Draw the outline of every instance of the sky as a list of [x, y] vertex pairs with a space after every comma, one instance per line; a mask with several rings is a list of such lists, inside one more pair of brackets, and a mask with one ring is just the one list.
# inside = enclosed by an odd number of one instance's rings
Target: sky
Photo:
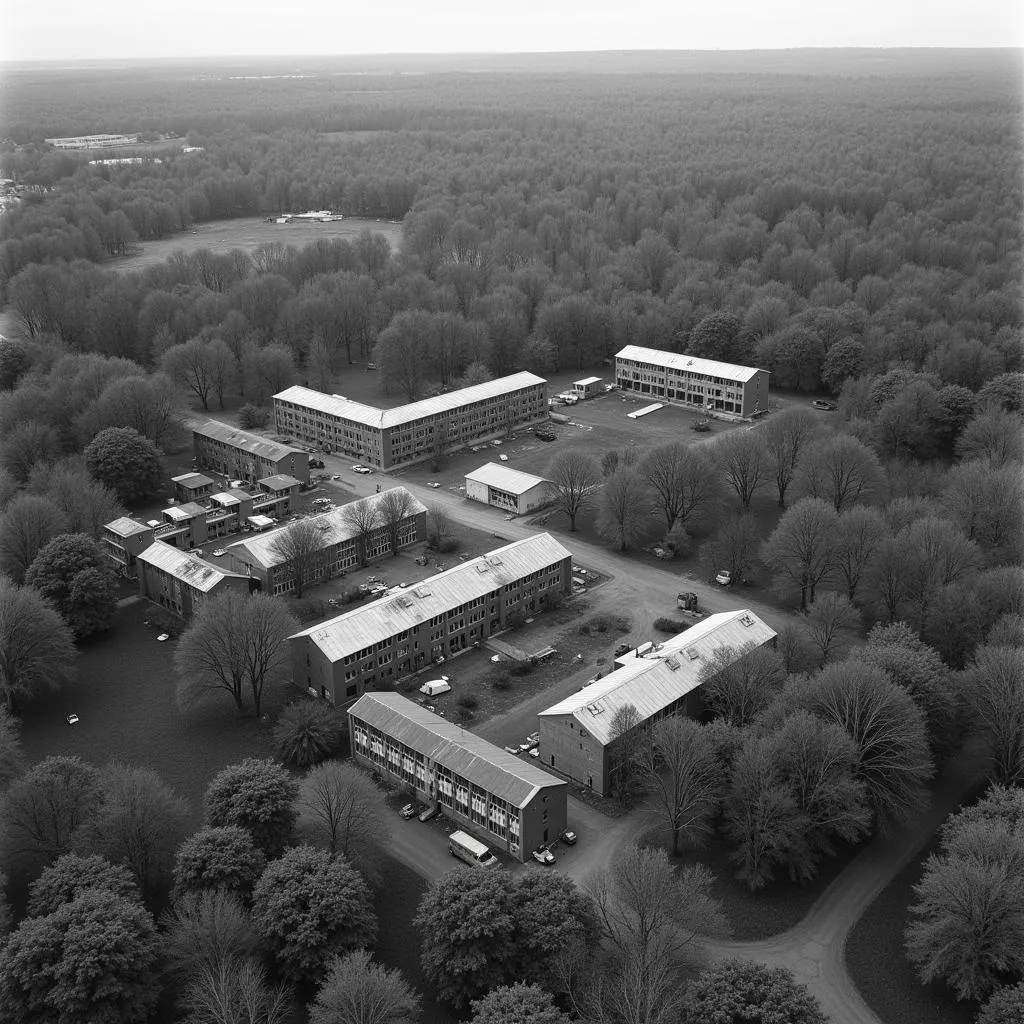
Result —
[[0, 60], [11, 61], [260, 55], [286, 55], [691, 49], [773, 49], [799, 47], [1019, 47], [1024, 45], [1024, 4], [1019, 0], [575, 0], [269, 0], [98, 0], [0, 0]]

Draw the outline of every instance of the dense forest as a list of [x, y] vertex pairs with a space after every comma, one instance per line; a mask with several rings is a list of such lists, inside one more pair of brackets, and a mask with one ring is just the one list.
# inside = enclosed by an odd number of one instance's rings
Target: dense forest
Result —
[[[996, 64], [969, 74], [887, 77], [724, 75], [410, 76], [336, 93], [320, 79], [252, 83], [257, 98], [273, 85], [285, 110], [319, 82], [324, 102], [319, 128], [334, 129], [337, 107], [361, 112], [357, 133], [243, 124], [189, 129], [189, 140], [204, 152], [162, 155], [160, 164], [89, 166], [87, 157], [32, 144], [3, 154], [7, 172], [44, 189], [6, 217], [0, 263], [2, 291], [27, 336], [54, 335], [70, 348], [154, 362], [166, 347], [195, 336], [246, 335], [253, 344], [285, 343], [303, 368], [316, 338], [331, 351], [332, 367], [368, 352], [389, 324], [402, 334], [401, 313], [426, 313], [456, 351], [436, 360], [438, 381], [478, 360], [499, 374], [522, 364], [538, 369], [593, 364], [630, 342], [767, 366], [777, 387], [838, 390], [846, 378], [901, 365], [974, 392], [995, 376], [1020, 369], [1020, 102], [1013, 74]], [[380, 246], [321, 245], [301, 254], [277, 247], [226, 258], [190, 256], [140, 274], [108, 275], [103, 264], [143, 240], [175, 233], [206, 219], [309, 208], [404, 220], [404, 250], [389, 261]]]

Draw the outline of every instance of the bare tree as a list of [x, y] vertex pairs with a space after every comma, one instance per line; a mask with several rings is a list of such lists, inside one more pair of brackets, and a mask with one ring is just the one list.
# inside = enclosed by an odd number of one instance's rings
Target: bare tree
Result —
[[549, 476], [554, 486], [554, 506], [569, 517], [571, 533], [575, 531], [577, 515], [592, 506], [594, 497], [601, 484], [601, 469], [593, 458], [581, 450], [569, 449], [556, 456], [549, 471]]
[[388, 534], [393, 557], [397, 558], [400, 547], [400, 536], [401, 528], [413, 511], [417, 503], [409, 491], [402, 487], [394, 487], [383, 492], [380, 496], [377, 503], [381, 520], [381, 524], [386, 530]]
[[376, 500], [369, 498], [363, 498], [343, 506], [342, 511], [342, 521], [353, 531], [358, 546], [361, 565], [365, 566], [368, 561], [368, 539], [370, 534], [381, 526], [381, 514]]
[[0, 572], [6, 573], [16, 584], [22, 582], [29, 567], [41, 549], [54, 537], [67, 531], [67, 522], [59, 508], [46, 498], [33, 494], [20, 494], [10, 501], [0, 519]]
[[878, 459], [872, 450], [850, 435], [837, 435], [808, 444], [798, 462], [794, 484], [799, 496], [823, 499], [831, 503], [837, 513], [857, 504], [867, 504], [882, 498], [885, 487], [885, 476]]
[[1019, 647], [1003, 646], [983, 646], [977, 650], [974, 663], [966, 674], [966, 682], [976, 726], [987, 748], [991, 763], [990, 778], [999, 785], [1016, 786], [1024, 785], [1024, 652]]
[[324, 565], [324, 534], [312, 519], [296, 521], [277, 533], [270, 545], [273, 552], [282, 559], [291, 572], [296, 597], [301, 598], [306, 583], [312, 579], [316, 570]]
[[811, 441], [817, 428], [816, 419], [809, 409], [789, 408], [773, 415], [761, 429], [769, 462], [769, 471], [773, 475], [778, 494], [778, 507], [785, 507], [786, 492], [793, 480], [800, 457], [806, 447]]
[[836, 571], [846, 585], [846, 595], [852, 602], [855, 598], [860, 584], [871, 575], [878, 561], [884, 542], [889, 535], [889, 529], [883, 516], [876, 509], [862, 506], [852, 508], [841, 515], [839, 521], [840, 534], [835, 557]]
[[761, 539], [757, 521], [752, 517], [734, 513], [726, 518], [713, 538], [706, 542], [700, 549], [699, 562], [701, 570], [710, 578], [723, 569], [730, 572], [733, 580], [744, 580], [756, 558]]
[[386, 834], [379, 791], [366, 775], [353, 765], [337, 761], [327, 761], [310, 770], [301, 783], [296, 805], [299, 830], [310, 843], [325, 849], [333, 856], [344, 856], [370, 881], [380, 882], [379, 862], [382, 836]]
[[706, 731], [697, 723], [685, 717], [678, 715], [658, 721], [647, 734], [645, 749], [639, 760], [639, 771], [655, 809], [652, 816], [670, 836], [672, 853], [679, 856], [685, 844], [700, 845], [711, 832], [713, 819], [717, 813], [722, 789], [722, 772], [715, 745]]
[[767, 482], [767, 472], [769, 465], [768, 452], [761, 434], [755, 428], [726, 434], [716, 440], [713, 447], [713, 456], [724, 473], [726, 482], [736, 492], [742, 510], [748, 510], [755, 491]]
[[612, 865], [590, 875], [582, 886], [593, 902], [606, 952], [570, 991], [569, 997], [584, 1020], [616, 1020], [626, 1024], [675, 1024], [679, 1021], [687, 971], [702, 960], [702, 938], [724, 935], [728, 929], [719, 904], [710, 894], [712, 878], [705, 868], [688, 866], [675, 871], [664, 851], [627, 846]]
[[428, 508], [428, 535], [431, 543], [436, 547], [453, 533], [453, 522], [450, 513], [444, 506], [435, 503]]
[[967, 539], [953, 523], [938, 516], [925, 516], [899, 531], [895, 539], [899, 547], [903, 571], [902, 579], [905, 597], [909, 600], [916, 613], [918, 631], [923, 632], [932, 602], [943, 587], [961, 580], [981, 567], [983, 559], [976, 545]]
[[634, 705], [628, 704], [615, 712], [609, 724], [609, 749], [610, 767], [609, 771], [611, 786], [621, 803], [628, 805], [639, 785], [638, 774], [638, 762], [643, 750], [642, 721], [641, 715]]
[[[197, 395], [204, 410], [208, 410], [210, 393], [214, 388], [219, 366], [225, 354], [229, 363], [233, 362], [230, 351], [224, 343], [207, 342], [197, 337], [168, 349], [161, 358], [160, 368], [172, 381]], [[215, 345], [219, 345], [224, 352], [216, 351]]]
[[788, 509], [763, 547], [762, 554], [765, 562], [782, 579], [796, 585], [800, 590], [802, 610], [814, 600], [815, 588], [833, 572], [836, 558], [838, 523], [838, 516], [830, 505], [818, 498], [804, 498]]
[[783, 658], [773, 650], [750, 641], [737, 649], [726, 645], [719, 647], [707, 658], [700, 671], [701, 693], [705, 707], [715, 716], [739, 728], [746, 728], [765, 710], [785, 683], [786, 671]]
[[179, 641], [174, 660], [178, 676], [177, 699], [180, 706], [186, 707], [220, 690], [230, 692], [239, 710], [244, 710], [246, 689], [252, 697], [256, 714], [260, 713], [262, 697], [267, 681], [286, 675], [288, 668], [287, 638], [298, 629], [298, 624], [278, 599], [257, 594], [245, 595], [230, 591], [205, 603]]
[[828, 661], [841, 631], [852, 627], [859, 623], [860, 615], [847, 596], [828, 590], [812, 605], [805, 623], [807, 635], [819, 654], [819, 667], [823, 667]]
[[678, 522], [685, 527], [688, 521], [710, 513], [717, 505], [721, 494], [721, 484], [715, 467], [704, 451], [676, 442], [655, 447], [641, 461], [641, 471], [656, 496], [655, 500], [664, 515], [667, 529], [671, 529]]
[[252, 958], [235, 955], [219, 957], [214, 963], [202, 962], [195, 969], [185, 990], [184, 1005], [189, 1012], [189, 1024], [285, 1024], [292, 1019], [292, 994], [288, 986], [272, 985], [269, 981], [265, 968]]
[[597, 524], [597, 531], [605, 538], [615, 543], [620, 551], [625, 551], [640, 533], [649, 502], [644, 479], [635, 469], [621, 468], [614, 472], [606, 482], [601, 493]]
[[310, 1009], [310, 1024], [414, 1024], [420, 1018], [420, 997], [407, 983], [399, 970], [386, 968], [373, 962], [368, 951], [358, 950], [334, 959]]

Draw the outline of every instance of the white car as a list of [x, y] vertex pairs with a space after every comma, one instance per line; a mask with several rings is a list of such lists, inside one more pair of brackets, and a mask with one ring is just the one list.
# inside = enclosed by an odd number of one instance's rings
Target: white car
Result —
[[503, 453], [499, 455], [499, 460], [502, 462], [508, 462], [509, 460], [509, 456]]
[[75, 725], [79, 723], [79, 716], [75, 713], [70, 713], [66, 715], [66, 720], [69, 725]]
[[728, 586], [732, 584], [732, 571], [723, 569], [716, 575], [715, 580], [719, 585]]
[[213, 552], [213, 557], [220, 557], [226, 554], [225, 550], [221, 549], [218, 549]]
[[170, 635], [167, 633], [162, 633], [156, 637], [158, 642], [165, 642], [170, 639]]
[[372, 468], [364, 466], [354, 471], [363, 475], [368, 475], [373, 473], [374, 471]]
[[550, 865], [555, 863], [555, 859], [550, 849], [542, 846], [532, 852], [533, 859], [539, 863], [546, 865]]
[[354, 464], [351, 468], [353, 471], [358, 472], [365, 468], [362, 464]]
[[427, 486], [433, 489], [437, 489], [441, 487], [441, 484], [438, 482], [428, 482]]

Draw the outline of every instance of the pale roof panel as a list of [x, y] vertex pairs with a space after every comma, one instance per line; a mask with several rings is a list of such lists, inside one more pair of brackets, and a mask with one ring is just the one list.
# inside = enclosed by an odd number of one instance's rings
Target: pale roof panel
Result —
[[544, 478], [513, 469], [497, 463], [490, 462], [467, 474], [464, 478], [492, 487], [518, 495], [524, 494], [538, 486], [549, 483]]
[[208, 592], [225, 578], [235, 578], [246, 579], [244, 575], [226, 570], [160, 541], [156, 541], [138, 555], [138, 560], [167, 572], [196, 590]]
[[193, 427], [193, 432], [228, 444], [246, 451], [255, 456], [276, 461], [293, 454], [306, 455], [304, 451], [213, 420], [209, 420], [201, 424]]
[[632, 345], [628, 345], [616, 354], [616, 359], [627, 359], [649, 363], [678, 370], [685, 370], [745, 383], [759, 372], [758, 368], [750, 367], [701, 358], [680, 353], [675, 353]]

